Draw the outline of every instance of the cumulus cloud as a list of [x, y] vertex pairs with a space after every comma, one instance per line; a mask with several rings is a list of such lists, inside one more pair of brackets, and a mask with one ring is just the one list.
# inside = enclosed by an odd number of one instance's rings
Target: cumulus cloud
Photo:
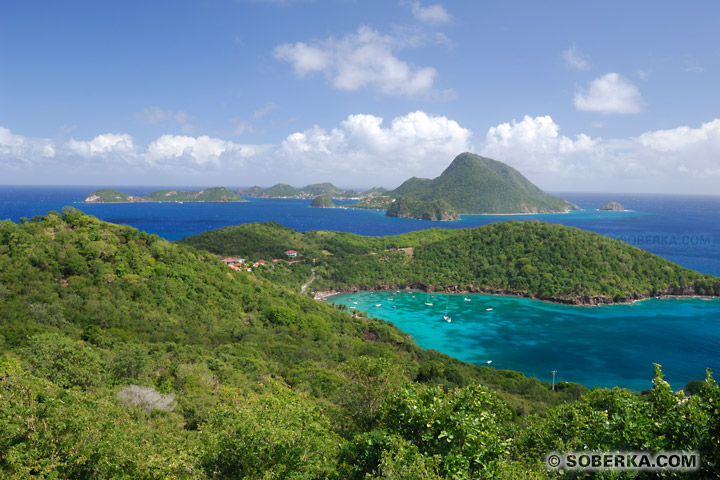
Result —
[[577, 163], [581, 163], [586, 159], [596, 157], [601, 154], [603, 149], [598, 139], [593, 139], [584, 134], [578, 135], [573, 139], [559, 134], [559, 127], [550, 116], [534, 117], [525, 116], [522, 121], [518, 122], [514, 120], [510, 123], [505, 123], [489, 128], [482, 154], [498, 159], [512, 159], [512, 164], [521, 171], [562, 173], [565, 175], [576, 170]]
[[43, 159], [48, 159], [54, 157], [56, 152], [51, 140], [47, 139], [35, 139], [16, 134], [4, 127], [0, 126], [0, 165], [5, 167], [14, 169], [22, 167], [29, 164], [34, 160]]
[[274, 49], [275, 58], [292, 64], [297, 75], [301, 78], [310, 73], [322, 72], [335, 89], [347, 91], [354, 91], [364, 88], [368, 88], [387, 96], [417, 96], [431, 93], [438, 72], [433, 67], [416, 67], [398, 58], [395, 54], [396, 50], [407, 47], [416, 41], [410, 42], [406, 39], [390, 35], [383, 35], [373, 29], [363, 26], [354, 33], [346, 35], [339, 39], [332, 37], [315, 42], [311, 45], [302, 42], [281, 44]]
[[560, 127], [548, 116], [531, 118], [527, 116], [521, 121], [502, 124], [489, 128], [481, 154], [509, 163], [543, 187], [559, 190], [586, 189], [593, 191], [638, 191], [661, 192], [665, 191], [693, 193], [712, 192], [720, 176], [720, 118], [696, 128], [684, 126], [672, 129], [649, 131], [636, 137], [613, 139], [592, 138], [584, 133], [571, 138], [560, 134]]
[[587, 92], [580, 90], [575, 93], [574, 102], [577, 109], [582, 111], [599, 112], [606, 114], [617, 113], [621, 114], [638, 113], [641, 109], [643, 102], [642, 97], [637, 87], [628, 80], [616, 73], [609, 73], [592, 81]]
[[575, 45], [573, 45], [563, 52], [563, 59], [565, 60], [566, 66], [582, 71], [590, 69], [590, 64], [588, 59], [579, 51]]
[[299, 172], [308, 168], [312, 171], [322, 170], [332, 174], [346, 172], [349, 181], [353, 179], [360, 184], [378, 184], [389, 177], [401, 181], [413, 176], [434, 176], [440, 173], [455, 155], [472, 149], [470, 142], [471, 132], [443, 116], [432, 116], [419, 111], [393, 119], [387, 127], [382, 117], [365, 114], [351, 115], [337, 127], [328, 131], [317, 126], [307, 130], [289, 135], [282, 143], [276, 154], [276, 160], [288, 167], [292, 167]]
[[[62, 140], [25, 137], [0, 126], [0, 162], [6, 181], [52, 183], [69, 180], [100, 184], [115, 183], [161, 183], [246, 185], [253, 184], [269, 185], [280, 182], [298, 185], [330, 180], [340, 186], [361, 188], [376, 185], [392, 187], [413, 176], [436, 177], [456, 155], [465, 151], [476, 151], [471, 142], [472, 132], [450, 119], [417, 111], [387, 121], [377, 115], [352, 114], [332, 128], [316, 126], [289, 134], [279, 145], [241, 144], [211, 136], [162, 135], [146, 146], [138, 146], [128, 134], [110, 133], [98, 135], [89, 140]], [[488, 128], [480, 154], [508, 163], [546, 190], [564, 191], [573, 190], [643, 192], [716, 193], [720, 175], [720, 119], [714, 119], [699, 126], [683, 126], [646, 132], [634, 137], [605, 139], [584, 134], [566, 135], [550, 116], [525, 117]]]
[[423, 6], [417, 1], [411, 3], [411, 10], [414, 17], [421, 22], [437, 25], [449, 23], [452, 17], [442, 5], [438, 4], [434, 4], [426, 6]]
[[127, 134], [117, 134], [109, 133], [99, 135], [88, 141], [79, 141], [74, 139], [70, 139], [65, 146], [70, 153], [89, 159], [95, 157], [100, 157], [117, 159], [121, 158], [126, 160], [136, 158], [136, 149], [132, 137]]
[[151, 166], [172, 167], [180, 167], [203, 170], [209, 168], [215, 169], [242, 166], [245, 159], [255, 156], [266, 150], [268, 146], [258, 145], [244, 145], [221, 139], [207, 136], [192, 137], [166, 134], [153, 141], [142, 156]]

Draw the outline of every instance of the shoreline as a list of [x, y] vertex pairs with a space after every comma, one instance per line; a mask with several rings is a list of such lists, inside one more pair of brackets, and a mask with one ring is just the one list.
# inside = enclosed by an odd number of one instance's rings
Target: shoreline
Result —
[[383, 286], [369, 289], [353, 288], [325, 290], [314, 293], [314, 300], [323, 301], [332, 296], [344, 293], [395, 291], [399, 290], [408, 291], [416, 290], [420, 292], [459, 295], [484, 295], [523, 298], [555, 304], [579, 307], [594, 307], [620, 305], [631, 305], [652, 299], [666, 300], [677, 299], [700, 299], [708, 301], [720, 300], [720, 297], [684, 294], [664, 294], [652, 296], [650, 295], [636, 294], [634, 299], [616, 300], [606, 297], [593, 297], [585, 296], [572, 299], [551, 299], [538, 297], [516, 292], [506, 291], [473, 291], [467, 290], [463, 291], [429, 290], [418, 287], [395, 287]]

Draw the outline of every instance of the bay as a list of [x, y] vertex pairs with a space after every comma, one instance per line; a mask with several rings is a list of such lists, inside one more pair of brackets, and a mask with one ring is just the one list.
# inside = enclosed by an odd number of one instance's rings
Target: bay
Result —
[[[720, 299], [711, 300], [694, 298], [652, 299], [631, 304], [593, 307], [577, 307], [508, 296], [436, 294], [428, 296], [425, 292], [403, 290], [399, 292], [361, 292], [337, 294], [324, 299], [388, 321], [410, 335], [420, 347], [433, 349], [467, 362], [504, 369], [516, 370], [545, 381], [552, 381], [552, 370], [557, 371], [556, 380], [580, 383], [588, 387], [620, 387], [641, 391], [652, 387], [653, 363], [662, 365], [666, 380], [676, 389], [682, 388], [691, 380], [704, 380], [706, 368], [713, 368], [716, 372], [720, 366]], [[450, 323], [444, 320], [445, 314], [452, 319]]]

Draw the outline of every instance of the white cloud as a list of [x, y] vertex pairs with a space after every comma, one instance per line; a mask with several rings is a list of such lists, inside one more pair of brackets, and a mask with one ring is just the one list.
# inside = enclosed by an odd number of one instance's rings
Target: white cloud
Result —
[[241, 166], [244, 160], [267, 150], [267, 146], [259, 145], [242, 145], [229, 141], [207, 136], [192, 137], [166, 134], [153, 141], [142, 156], [151, 166], [178, 166], [201, 171], [206, 168], [224, 168]]
[[[394, 186], [413, 176], [435, 177], [461, 152], [475, 150], [471, 142], [472, 132], [450, 119], [417, 111], [386, 121], [381, 117], [367, 114], [350, 115], [332, 129], [317, 126], [290, 134], [278, 145], [240, 144], [220, 138], [205, 136], [162, 135], [146, 146], [138, 146], [128, 134], [106, 133], [87, 140], [65, 140], [25, 137], [0, 126], [0, 164], [5, 182], [13, 183], [46, 183], [79, 182], [101, 184], [116, 183], [234, 185], [289, 183], [297, 186], [328, 180], [345, 187]], [[716, 193], [720, 175], [720, 118], [695, 127], [687, 126], [645, 132], [635, 137], [606, 139], [585, 134], [563, 135], [560, 127], [550, 116], [526, 117], [521, 120], [503, 123], [488, 128], [481, 154], [510, 164], [543, 189], [551, 190], [699, 193]]]
[[589, 60], [577, 49], [575, 45], [573, 45], [563, 52], [563, 58], [566, 62], [566, 66], [582, 71], [588, 70], [590, 66]]
[[275, 155], [275, 161], [284, 168], [296, 171], [298, 175], [315, 178], [325, 175], [330, 175], [337, 179], [338, 174], [346, 175], [345, 184], [366, 185], [386, 183], [391, 179], [398, 183], [412, 176], [437, 176], [455, 155], [472, 149], [470, 142], [471, 132], [443, 116], [432, 116], [420, 111], [403, 116], [394, 118], [387, 127], [383, 127], [383, 118], [366, 114], [350, 115], [339, 126], [328, 131], [317, 126], [303, 132], [296, 132], [286, 138]]
[[431, 93], [438, 71], [431, 67], [418, 67], [411, 65], [395, 56], [394, 50], [411, 46], [416, 46], [419, 41], [415, 38], [410, 39], [382, 34], [368, 27], [360, 27], [355, 33], [346, 35], [340, 39], [332, 37], [309, 45], [302, 42], [278, 45], [273, 52], [277, 59], [291, 63], [297, 75], [301, 77], [314, 72], [322, 72], [336, 90], [354, 91], [364, 88], [369, 88], [387, 96], [417, 96]]
[[5, 127], [0, 126], [0, 165], [9, 168], [16, 169], [28, 165], [34, 160], [48, 159], [54, 157], [56, 152], [51, 140], [30, 138], [15, 134]]
[[411, 8], [413, 16], [418, 20], [427, 23], [436, 25], [449, 23], [452, 17], [442, 5], [438, 4], [434, 4], [426, 6], [423, 6], [417, 1], [411, 3]]
[[642, 97], [637, 87], [628, 80], [616, 73], [609, 73], [592, 81], [587, 92], [581, 91], [576, 92], [574, 102], [577, 109], [583, 111], [600, 112], [606, 114], [619, 113], [623, 114], [634, 113], [638, 113], [641, 109], [643, 102]]
[[696, 128], [684, 126], [666, 130], [648, 131], [636, 137], [617, 139], [592, 138], [584, 133], [571, 138], [559, 134], [560, 128], [549, 116], [531, 118], [527, 116], [520, 122], [504, 123], [488, 129], [482, 154], [510, 164], [544, 188], [557, 190], [626, 191], [705, 193], [715, 192], [720, 175], [720, 118]]
[[89, 141], [81, 141], [70, 139], [66, 144], [66, 148], [72, 153], [85, 158], [100, 157], [108, 157], [130, 159], [136, 156], [135, 146], [132, 137], [127, 134], [117, 134], [110, 133], [98, 135]]
[[593, 139], [584, 134], [577, 135], [574, 140], [570, 138], [559, 134], [559, 127], [550, 116], [532, 118], [526, 115], [521, 122], [503, 123], [494, 127], [490, 127], [486, 135], [486, 142], [481, 154], [503, 161], [512, 161], [513, 166], [523, 172], [542, 173], [547, 172], [568, 174], [576, 169], [576, 163], [580, 163], [585, 159], [594, 157], [603, 152], [598, 139]]

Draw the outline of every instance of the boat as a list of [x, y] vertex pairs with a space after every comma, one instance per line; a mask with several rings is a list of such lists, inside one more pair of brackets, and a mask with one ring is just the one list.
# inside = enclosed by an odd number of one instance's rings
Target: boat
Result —
[[492, 360], [488, 360], [486, 363], [487, 365], [488, 363], [488, 365], [492, 363]]
[[472, 300], [470, 299], [466, 297], [465, 296], [464, 301], [469, 302]]
[[376, 304], [375, 307], [379, 307], [382, 305], [380, 304]]
[[430, 302], [429, 298], [429, 294], [426, 294], [426, 300], [425, 305], [430, 306], [434, 305], [432, 304], [434, 303]]
[[443, 317], [444, 320], [448, 322], [451, 322], [452, 318], [447, 315], [448, 309], [448, 299], [446, 299], [446, 306], [445, 313]]
[[486, 311], [491, 311], [494, 309], [492, 308], [486, 308]]

